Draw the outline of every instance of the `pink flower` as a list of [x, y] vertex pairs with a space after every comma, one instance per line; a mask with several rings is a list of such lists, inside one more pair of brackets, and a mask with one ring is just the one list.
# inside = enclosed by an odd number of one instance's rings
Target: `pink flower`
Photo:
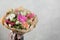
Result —
[[18, 14], [17, 19], [19, 21], [24, 22], [28, 19], [26, 17], [20, 14]]
[[35, 15], [32, 13], [25, 15], [29, 18], [33, 18]]

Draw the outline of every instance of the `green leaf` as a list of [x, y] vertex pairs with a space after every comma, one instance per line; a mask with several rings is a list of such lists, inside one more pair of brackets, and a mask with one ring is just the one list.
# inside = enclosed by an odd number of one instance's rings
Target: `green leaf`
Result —
[[21, 24], [16, 24], [14, 27], [14, 28], [19, 29], [23, 29]]

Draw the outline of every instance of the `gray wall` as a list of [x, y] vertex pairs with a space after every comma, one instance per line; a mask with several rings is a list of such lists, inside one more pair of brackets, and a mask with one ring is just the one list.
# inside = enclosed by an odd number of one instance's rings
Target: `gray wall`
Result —
[[[0, 17], [1, 19], [2, 15], [4, 15], [7, 10], [7, 9], [12, 8], [16, 8], [22, 5], [24, 7], [36, 13], [37, 16], [38, 14], [38, 19], [39, 21], [36, 27], [33, 31], [30, 32], [25, 34], [24, 37], [25, 40], [60, 40], [60, 0], [0, 0]], [[0, 40], [9, 40], [9, 36], [10, 30], [7, 29], [1, 25], [0, 26]]]

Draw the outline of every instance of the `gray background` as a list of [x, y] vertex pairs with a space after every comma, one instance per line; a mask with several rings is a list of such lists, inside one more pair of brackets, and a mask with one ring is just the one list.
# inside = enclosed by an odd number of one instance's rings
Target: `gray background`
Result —
[[[12, 8], [16, 8], [20, 6], [24, 6], [23, 7], [28, 9], [32, 11], [37, 15], [38, 15], [38, 20], [39, 20], [37, 25], [35, 29], [34, 30], [30, 32], [25, 34], [24, 37], [25, 40], [60, 40], [60, 0], [0, 0], [0, 17], [1, 19], [2, 15], [4, 15], [7, 10], [7, 9]], [[0, 26], [0, 40], [9, 40], [9, 36], [10, 30], [7, 29], [1, 25]]]

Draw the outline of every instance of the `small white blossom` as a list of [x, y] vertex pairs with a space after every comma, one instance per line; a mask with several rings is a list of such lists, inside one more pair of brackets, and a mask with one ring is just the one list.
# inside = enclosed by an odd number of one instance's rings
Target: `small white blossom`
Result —
[[11, 27], [11, 24], [9, 24], [9, 27]]
[[12, 13], [10, 14], [5, 18], [8, 19], [12, 20], [15, 16], [16, 15]]
[[19, 24], [21, 22], [17, 21], [16, 20], [16, 24]]
[[26, 15], [26, 12], [19, 12], [23, 15]]
[[25, 15], [26, 15], [26, 12], [22, 13]]

